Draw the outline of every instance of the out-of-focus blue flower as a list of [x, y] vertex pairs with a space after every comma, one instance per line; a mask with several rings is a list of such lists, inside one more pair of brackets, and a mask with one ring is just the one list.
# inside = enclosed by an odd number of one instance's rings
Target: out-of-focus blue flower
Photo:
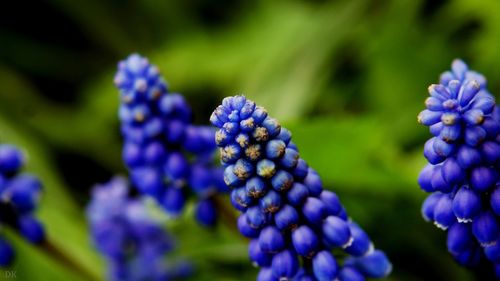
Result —
[[87, 215], [90, 226], [92, 239], [96, 247], [109, 262], [108, 280], [132, 281], [141, 280], [174, 280], [184, 276], [189, 273], [190, 267], [182, 263], [176, 264], [167, 261], [166, 256], [173, 248], [174, 243], [159, 219], [154, 217], [142, 198], [130, 198], [128, 182], [124, 178], [116, 177], [109, 182], [95, 186], [92, 193], [92, 199], [87, 208]]
[[[213, 113], [210, 120], [219, 130], [215, 134], [216, 144], [220, 147], [222, 163], [225, 167], [224, 180], [231, 189], [231, 201], [234, 207], [241, 212], [237, 225], [242, 234], [251, 239], [249, 250], [250, 259], [261, 268], [257, 281], [276, 280], [316, 280], [323, 281], [340, 280], [345, 281], [362, 280], [366, 277], [379, 278], [387, 276], [391, 270], [391, 265], [387, 257], [380, 251], [375, 251], [368, 235], [356, 224], [348, 219], [344, 208], [335, 193], [323, 189], [319, 175], [300, 158], [297, 148], [291, 140], [291, 133], [267, 114], [266, 110], [243, 96], [226, 97]], [[349, 256], [353, 257], [351, 263], [342, 263], [333, 255], [332, 249], [342, 249]]]
[[[33, 215], [39, 203], [42, 189], [41, 182], [35, 176], [20, 172], [25, 163], [25, 155], [16, 147], [11, 145], [1, 144], [0, 147], [0, 229], [5, 226], [11, 227], [18, 231], [26, 240], [36, 244], [43, 242], [45, 239], [45, 231], [43, 226]], [[14, 251], [5, 239], [0, 234], [0, 266], [8, 266], [14, 257]]]
[[500, 109], [496, 105], [494, 97], [488, 92], [485, 76], [471, 70], [461, 59], [452, 62], [452, 69], [441, 75], [440, 84], [430, 85], [429, 90], [430, 97], [425, 101], [426, 109], [419, 114], [418, 121], [422, 124], [428, 126], [433, 137], [425, 144], [424, 155], [430, 163], [421, 172], [418, 181], [423, 190], [432, 193], [425, 201], [422, 207], [422, 213], [425, 219], [433, 222], [441, 229], [448, 230], [448, 250], [460, 264], [471, 266], [478, 265], [485, 257], [496, 265], [496, 248], [500, 241], [500, 218], [499, 214], [500, 198], [498, 190], [500, 183]]
[[202, 225], [211, 226], [215, 224], [217, 216], [211, 216], [217, 212], [213, 203], [209, 203], [211, 196], [218, 192], [226, 191], [226, 187], [222, 182], [222, 170], [213, 163], [213, 158], [216, 148], [214, 141], [214, 130], [207, 126], [199, 126], [192, 124], [192, 111], [182, 95], [169, 92], [167, 84], [161, 76], [157, 67], [149, 63], [147, 59], [137, 54], [133, 54], [118, 64], [118, 70], [114, 79], [115, 84], [120, 92], [121, 103], [119, 111], [119, 116], [121, 123], [121, 131], [124, 139], [123, 154], [124, 161], [131, 173], [131, 180], [141, 193], [154, 197], [170, 215], [177, 216], [181, 213], [189, 195], [194, 194], [197, 198], [200, 205], [196, 208], [206, 211], [207, 216], [199, 215], [195, 216]]

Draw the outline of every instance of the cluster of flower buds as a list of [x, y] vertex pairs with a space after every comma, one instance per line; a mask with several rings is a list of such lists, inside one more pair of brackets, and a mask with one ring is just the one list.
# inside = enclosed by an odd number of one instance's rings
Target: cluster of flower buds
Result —
[[199, 200], [196, 209], [196, 218], [203, 225], [210, 226], [216, 223], [216, 207], [212, 197], [216, 193], [228, 190], [222, 180], [223, 170], [213, 165], [216, 148], [214, 141], [214, 130], [208, 126], [198, 126], [192, 124], [192, 111], [182, 95], [168, 92], [166, 83], [161, 76], [157, 67], [149, 63], [147, 59], [136, 54], [132, 54], [125, 60], [120, 62], [114, 80], [115, 84], [120, 91], [121, 103], [119, 111], [119, 116], [121, 123], [121, 131], [125, 141], [123, 149], [123, 159], [130, 171], [132, 181], [141, 193], [154, 197], [170, 215], [175, 216], [180, 215], [189, 194], [195, 194]]
[[486, 79], [479, 73], [469, 70], [467, 65], [461, 60], [455, 60], [452, 64], [452, 69], [441, 75], [440, 84], [431, 85], [429, 89], [430, 97], [425, 101], [426, 109], [419, 114], [418, 121], [429, 128], [433, 137], [425, 144], [424, 153], [429, 163], [421, 172], [418, 181], [423, 190], [432, 193], [423, 203], [422, 212], [425, 219], [433, 222], [440, 228], [448, 231], [447, 247], [449, 251], [459, 263], [468, 266], [475, 266], [485, 257], [500, 269], [500, 109], [496, 106], [494, 97], [486, 89]]
[[109, 265], [108, 280], [176, 280], [189, 274], [190, 268], [184, 263], [175, 265], [167, 262], [164, 257], [172, 250], [174, 244], [171, 238], [163, 227], [160, 219], [155, 218], [143, 199], [130, 197], [128, 182], [123, 178], [116, 177], [106, 184], [96, 185], [93, 190], [92, 199], [87, 208], [87, 212], [92, 238], [97, 249], [107, 258]]
[[[323, 189], [319, 175], [300, 158], [297, 147], [291, 140], [291, 133], [267, 114], [266, 110], [243, 96], [226, 97], [220, 106], [215, 110], [210, 119], [213, 125], [219, 128], [216, 134], [216, 143], [220, 148], [222, 161], [225, 167], [224, 181], [231, 189], [231, 202], [241, 213], [237, 223], [240, 232], [251, 240], [249, 246], [249, 258], [261, 268], [257, 280], [262, 281], [281, 280], [358, 281], [367, 278], [382, 278], [391, 272], [391, 265], [384, 253], [374, 248], [367, 234], [356, 224], [349, 219], [336, 194]], [[333, 254], [333, 249], [343, 249], [345, 258], [342, 264]]]
[[[44, 241], [45, 237], [45, 232], [41, 223], [33, 216], [33, 212], [38, 205], [42, 189], [41, 183], [35, 176], [23, 173], [20, 173], [20, 169], [25, 165], [25, 157], [19, 149], [13, 146], [2, 144], [0, 147], [0, 228], [6, 226], [12, 227], [20, 233], [24, 238], [33, 243], [40, 243]], [[7, 241], [0, 235], [0, 266], [8, 266], [14, 257], [14, 251]]]

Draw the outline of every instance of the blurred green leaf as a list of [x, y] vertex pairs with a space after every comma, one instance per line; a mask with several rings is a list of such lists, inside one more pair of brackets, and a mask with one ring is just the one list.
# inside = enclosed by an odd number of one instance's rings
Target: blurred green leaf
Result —
[[293, 140], [298, 145], [302, 158], [306, 160], [310, 166], [317, 170], [328, 185], [332, 184], [331, 189], [343, 188], [375, 191], [390, 196], [398, 196], [402, 194], [413, 194], [419, 190], [408, 186], [416, 185], [415, 180], [406, 174], [404, 163], [411, 163], [400, 158], [398, 145], [387, 138], [388, 133], [382, 121], [373, 117], [344, 119], [318, 118], [295, 122], [285, 125], [293, 134]]
[[[5, 230], [6, 237], [15, 250], [15, 257], [13, 266], [6, 269], [0, 269], [0, 279], [5, 280], [40, 280], [63, 281], [71, 280], [80, 281], [86, 280], [77, 273], [53, 260], [47, 254], [43, 252], [37, 247], [28, 243], [17, 235], [9, 230]], [[8, 271], [15, 272], [15, 277], [10, 278], [6, 275]]]

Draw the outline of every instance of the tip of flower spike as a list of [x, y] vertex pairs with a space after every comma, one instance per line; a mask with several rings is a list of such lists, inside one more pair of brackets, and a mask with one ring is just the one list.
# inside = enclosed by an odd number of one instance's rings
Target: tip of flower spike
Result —
[[264, 142], [275, 137], [280, 133], [281, 127], [275, 119], [269, 117], [265, 109], [257, 105], [252, 101], [247, 99], [242, 94], [237, 96], [227, 97], [222, 100], [222, 104], [217, 107], [211, 115], [210, 120], [212, 124], [220, 129], [216, 135], [216, 142], [219, 147], [227, 145], [229, 141], [233, 141], [238, 144], [243, 148], [247, 148], [252, 139], [257, 142]]
[[443, 85], [439, 84], [433, 84], [428, 87], [428, 93], [433, 97], [438, 99], [439, 100], [444, 101], [450, 98], [451, 98], [451, 94], [447, 88]]
[[166, 83], [160, 75], [159, 70], [156, 66], [151, 64], [147, 58], [135, 53], [130, 55], [119, 63], [117, 71], [114, 77], [114, 84], [119, 89], [122, 102], [130, 105], [136, 102], [139, 102], [157, 100], [165, 93], [167, 93], [168, 88]]
[[227, 97], [223, 99], [222, 104], [227, 110], [240, 110], [244, 105], [246, 101], [246, 97], [243, 95], [234, 95], [236, 96]]
[[463, 79], [465, 75], [465, 74], [468, 70], [468, 67], [466, 63], [462, 60], [457, 58], [458, 59], [454, 59], [451, 65], [451, 68], [454, 74], [461, 79]]
[[457, 58], [453, 59], [452, 64], [452, 68], [453, 66], [456, 67], [463, 67], [467, 68], [466, 63], [460, 58]]
[[132, 53], [125, 61], [126, 65], [129, 71], [133, 73], [138, 73], [148, 65], [149, 63], [148, 59], [144, 57], [137, 53]]

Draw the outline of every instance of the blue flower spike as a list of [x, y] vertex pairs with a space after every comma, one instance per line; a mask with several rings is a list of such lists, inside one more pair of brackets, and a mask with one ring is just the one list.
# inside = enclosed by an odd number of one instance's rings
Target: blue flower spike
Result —
[[425, 144], [424, 155], [430, 163], [421, 171], [418, 181], [421, 189], [432, 194], [423, 202], [422, 211], [425, 220], [433, 222], [440, 228], [448, 231], [448, 250], [459, 264], [470, 266], [475, 266], [483, 260], [488, 260], [498, 268], [498, 250], [500, 241], [500, 111], [493, 96], [487, 89], [487, 82], [484, 76], [472, 70], [462, 61], [457, 59], [452, 64], [451, 70], [441, 74], [440, 83], [429, 86], [429, 96], [425, 102], [426, 109], [418, 115], [418, 122], [428, 127], [433, 137]]
[[[0, 229], [6, 226], [11, 227], [17, 231], [20, 235], [28, 241], [34, 244], [39, 244], [45, 241], [45, 230], [43, 226], [34, 216], [35, 212], [40, 200], [42, 189], [42, 185], [39, 179], [32, 175], [20, 171], [25, 164], [26, 158], [23, 152], [15, 146], [6, 144], [0, 144]], [[10, 265], [14, 257], [15, 253], [13, 249], [5, 238], [0, 233], [0, 267], [4, 267]]]
[[[300, 157], [296, 146], [292, 141], [291, 132], [281, 126], [277, 120], [268, 115], [267, 110], [242, 96], [226, 97], [212, 114], [209, 121], [219, 129], [215, 134], [215, 141], [221, 152], [221, 161], [225, 167], [224, 178], [226, 183], [231, 189], [231, 201], [234, 207], [241, 212], [238, 222], [238, 228], [243, 235], [252, 239], [249, 246], [249, 256], [252, 262], [261, 268], [257, 280], [261, 281], [312, 280], [326, 281], [337, 280], [345, 281], [360, 280], [367, 278], [383, 278], [391, 272], [391, 265], [387, 257], [382, 252], [375, 250], [369, 237], [362, 229], [348, 218], [336, 194], [323, 188], [319, 175]], [[344, 262], [332, 254], [334, 249], [344, 250], [348, 258]], [[349, 258], [354, 262], [347, 263]]]
[[186, 276], [186, 272], [190, 267], [183, 262], [179, 263], [165, 259], [165, 255], [172, 251], [175, 243], [164, 227], [161, 218], [154, 217], [144, 198], [133, 198], [129, 196], [130, 189], [127, 180], [117, 176], [107, 183], [96, 185], [93, 190], [91, 201], [87, 207], [87, 216], [89, 223], [93, 242], [98, 251], [107, 259], [109, 265], [108, 280], [118, 281], [127, 280], [178, 280]]
[[[222, 180], [222, 170], [214, 162], [216, 147], [214, 140], [215, 132], [210, 126], [197, 126], [192, 123], [192, 112], [187, 102], [181, 94], [169, 92], [167, 84], [160, 74], [159, 69], [145, 58], [137, 54], [133, 54], [118, 64], [118, 70], [113, 80], [120, 93], [120, 102], [119, 116], [121, 123], [121, 132], [124, 139], [123, 154], [123, 159], [131, 175], [131, 180], [141, 193], [152, 197], [163, 206], [164, 210], [171, 216], [176, 217], [181, 214], [187, 201], [191, 197], [196, 198], [196, 218], [202, 226], [212, 226], [216, 224], [217, 218], [215, 205], [210, 198], [217, 193], [228, 191]], [[241, 172], [241, 177], [248, 173], [246, 163], [240, 162], [237, 166]], [[239, 150], [228, 147], [224, 157], [233, 157]]]

